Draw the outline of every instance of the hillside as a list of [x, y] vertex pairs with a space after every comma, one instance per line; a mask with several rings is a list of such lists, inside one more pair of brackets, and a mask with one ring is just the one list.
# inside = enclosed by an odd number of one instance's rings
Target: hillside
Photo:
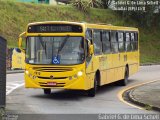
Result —
[[[65, 6], [61, 5], [57, 6], [45, 5], [30, 4], [24, 3], [8, 2], [4, 1], [0, 1], [0, 35], [6, 38], [8, 42], [8, 47], [16, 47], [17, 45], [17, 41], [18, 35], [26, 29], [26, 25], [31, 22], [46, 21], [62, 20], [65, 21], [83, 21], [91, 23], [103, 23], [115, 25], [125, 26], [138, 27], [136, 23], [133, 20], [127, 21], [123, 18], [116, 14], [114, 11], [101, 9], [91, 9], [89, 13], [90, 14], [85, 14], [70, 6]], [[160, 62], [160, 30], [147, 30], [144, 28], [140, 28], [140, 38], [141, 58], [141, 62], [143, 63]]]

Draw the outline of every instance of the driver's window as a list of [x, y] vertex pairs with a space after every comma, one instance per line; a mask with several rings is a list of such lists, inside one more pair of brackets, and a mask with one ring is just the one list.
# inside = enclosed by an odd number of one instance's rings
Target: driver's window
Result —
[[88, 56], [89, 50], [89, 43], [92, 44], [93, 43], [92, 40], [92, 30], [91, 29], [87, 29], [86, 31], [85, 42], [85, 48], [86, 62], [86, 66], [88, 66], [88, 64], [89, 64], [91, 60], [91, 56]]
[[86, 39], [90, 40], [91, 44], [92, 42], [92, 30], [91, 29], [87, 29], [86, 34]]
[[89, 40], [92, 45], [92, 30], [91, 29], [87, 29], [86, 32], [86, 37], [85, 35], [86, 41], [85, 47], [86, 51], [86, 57], [88, 54], [89, 46], [88, 45], [88, 41], [86, 40]]

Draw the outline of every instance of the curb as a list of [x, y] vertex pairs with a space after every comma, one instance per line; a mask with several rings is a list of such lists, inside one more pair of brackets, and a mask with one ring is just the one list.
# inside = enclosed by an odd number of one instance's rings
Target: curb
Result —
[[140, 66], [149, 66], [156, 65], [160, 65], [160, 63], [140, 63]]
[[149, 104], [147, 104], [137, 100], [133, 95], [134, 90], [138, 87], [136, 87], [134, 88], [124, 92], [124, 94], [128, 92], [128, 99], [133, 103], [141, 107], [142, 107], [147, 110], [154, 110], [159, 112], [160, 110], [160, 108]]
[[10, 70], [12, 71], [6, 71], [6, 74], [11, 74], [20, 73], [24, 73], [24, 70], [12, 70], [14, 71]]

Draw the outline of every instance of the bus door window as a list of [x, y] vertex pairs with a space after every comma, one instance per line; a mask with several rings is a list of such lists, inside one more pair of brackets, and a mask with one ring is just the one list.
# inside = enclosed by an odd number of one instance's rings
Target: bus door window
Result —
[[97, 55], [101, 55], [102, 53], [102, 48], [101, 35], [101, 31], [97, 30], [94, 30], [93, 36], [93, 40], [94, 44], [93, 42], [94, 46], [94, 54]]
[[[89, 47], [88, 43], [89, 44], [88, 42], [90, 42], [91, 45], [92, 43], [92, 30], [91, 29], [87, 29], [85, 39], [86, 39], [85, 42], [85, 51], [86, 57], [88, 57]], [[88, 40], [90, 41], [87, 41]]]
[[86, 62], [86, 66], [88, 66], [89, 62], [90, 64], [91, 58], [93, 56], [89, 56], [89, 44], [90, 44], [94, 43], [92, 41], [92, 36], [93, 38], [92, 34], [92, 30], [91, 29], [87, 29], [86, 31], [85, 40], [85, 50]]

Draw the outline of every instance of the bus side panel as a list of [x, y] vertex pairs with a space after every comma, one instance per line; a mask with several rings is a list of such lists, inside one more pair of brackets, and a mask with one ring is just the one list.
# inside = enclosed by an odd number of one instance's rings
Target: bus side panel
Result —
[[86, 81], [88, 84], [88, 89], [94, 88], [93, 87], [94, 83], [94, 79], [96, 70], [98, 67], [99, 63], [97, 63], [97, 59], [94, 57], [93, 56], [89, 63], [87, 67], [86, 68]]
[[139, 62], [138, 58], [139, 59], [138, 55], [138, 51], [135, 51], [127, 53], [128, 60], [129, 68], [129, 75], [132, 75], [138, 71]]
[[112, 61], [112, 54], [106, 54], [108, 55], [99, 56], [99, 61], [100, 67], [99, 65], [101, 75], [100, 84], [101, 86], [112, 82], [114, 79], [114, 69], [112, 69], [113, 62]]

